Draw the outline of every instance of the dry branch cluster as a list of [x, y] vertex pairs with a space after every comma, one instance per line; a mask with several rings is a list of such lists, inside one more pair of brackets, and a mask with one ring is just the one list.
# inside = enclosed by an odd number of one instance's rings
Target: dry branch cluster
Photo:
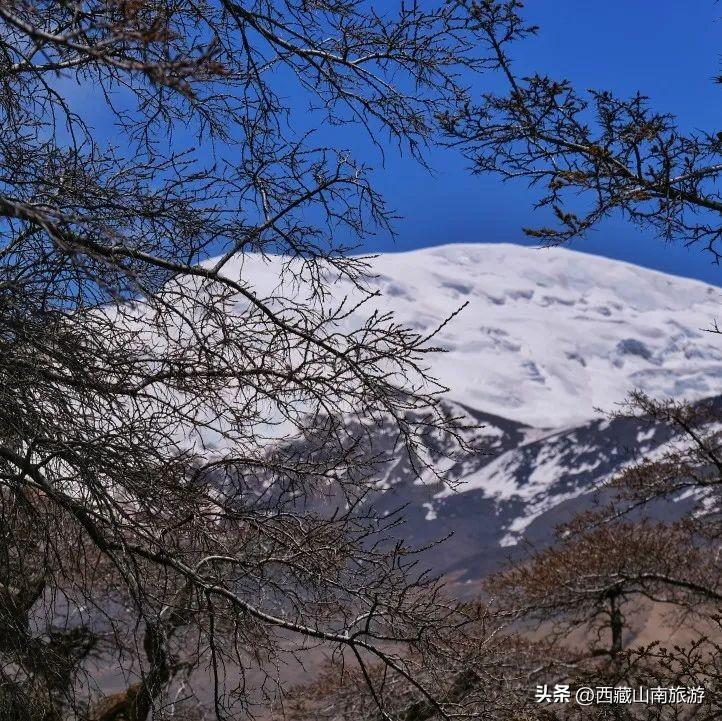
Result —
[[608, 216], [618, 214], [644, 229], [650, 229], [666, 240], [700, 245], [719, 260], [722, 160], [722, 132], [717, 128], [686, 132], [671, 114], [657, 111], [646, 96], [619, 97], [607, 89], [580, 90], [563, 78], [554, 78], [537, 71], [520, 74], [513, 59], [515, 46], [540, 30], [524, 21], [523, 4], [517, 0], [471, 2], [472, 25], [490, 55], [489, 63], [503, 81], [503, 90], [473, 98], [460, 112], [440, 116], [450, 144], [463, 149], [475, 172], [497, 174], [504, 179], [523, 180], [539, 192], [537, 208], [550, 208], [556, 225], [525, 229], [529, 235], [554, 245], [583, 235]]
[[[451, 143], [462, 145], [479, 169], [545, 184], [562, 227], [534, 232], [552, 242], [579, 234], [615, 208], [671, 236], [717, 248], [719, 137], [684, 135], [639, 97], [623, 102], [604, 92], [582, 99], [567, 83], [513, 75], [508, 44], [529, 34], [517, 2], [378, 3], [343, 0], [5, 0], [0, 12], [0, 717], [28, 721], [235, 718], [273, 699], [282, 712], [304, 719], [550, 718], [529, 703], [528, 680], [572, 663], [558, 652], [499, 631], [528, 612], [611, 626], [610, 664], [614, 673], [634, 659], [620, 645], [621, 604], [631, 593], [659, 598], [694, 612], [718, 595], [714, 515], [663, 528], [638, 525], [587, 535], [543, 556], [544, 572], [525, 567], [495, 581], [510, 605], [490, 611], [448, 600], [437, 580], [415, 567], [413, 550], [393, 540], [394, 516], [380, 518], [368, 501], [378, 470], [395, 452], [407, 453], [420, 472], [426, 469], [424, 439], [446, 433], [464, 442], [457, 423], [438, 409], [438, 387], [426, 370], [431, 341], [385, 315], [360, 313], [329, 291], [335, 277], [345, 276], [369, 299], [365, 263], [348, 251], [376, 230], [388, 231], [392, 215], [369, 181], [368, 167], [312, 126], [343, 139], [345, 130], [362, 127], [380, 151], [393, 144], [421, 159], [440, 122]], [[716, 490], [719, 453], [701, 441], [691, 446], [710, 453], [704, 465], [687, 451], [625, 477], [640, 504], [646, 493], [680, 493], [679, 484]], [[311, 657], [322, 646], [336, 665], [317, 686], [279, 700], [276, 681], [288, 663]], [[707, 649], [689, 648], [676, 654], [649, 648], [640, 660], [656, 673], [692, 677]], [[474, 106], [464, 84], [478, 70], [501, 71], [509, 83], [509, 94], [487, 94]], [[243, 268], [248, 255], [273, 259], [271, 288]], [[580, 190], [594, 200], [590, 211], [579, 217], [561, 205], [568, 192]], [[392, 451], [373, 448], [373, 431], [382, 426], [394, 439]], [[570, 564], [588, 569], [582, 587], [569, 586]], [[684, 411], [651, 406], [646, 411], [676, 419]], [[630, 543], [640, 552], [635, 560], [622, 551]]]
[[[349, 304], [327, 293], [335, 277], [351, 278], [366, 299], [365, 262], [347, 251], [376, 229], [388, 230], [391, 215], [367, 179], [367, 168], [307, 126], [365, 129], [380, 146], [384, 136], [421, 159], [440, 108], [454, 108], [463, 94], [457, 73], [476, 64], [463, 8], [451, 5], [425, 10], [411, 3], [380, 11], [370, 3], [292, 0], [271, 1], [111, 0], [70, 1], [12, 0], [0, 5], [0, 534], [0, 717], [22, 720], [232, 717], [277, 694], [273, 682], [285, 664], [323, 645], [366, 667], [374, 661], [397, 671], [431, 704], [438, 701], [407, 669], [405, 654], [434, 654], [437, 635], [466, 624], [464, 612], [441, 595], [437, 582], [414, 567], [412, 550], [389, 539], [396, 517], [381, 518], [365, 500], [387, 455], [368, 448], [369, 430], [382, 423], [422, 470], [424, 437], [431, 429], [455, 435], [455, 422], [437, 411], [438, 387], [426, 373], [429, 339], [379, 314], [354, 315]], [[273, 257], [271, 288], [242, 267], [247, 253]]]

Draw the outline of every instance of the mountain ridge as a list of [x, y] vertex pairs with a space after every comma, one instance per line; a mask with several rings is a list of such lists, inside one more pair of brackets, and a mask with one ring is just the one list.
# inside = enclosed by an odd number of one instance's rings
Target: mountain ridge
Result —
[[[722, 400], [722, 338], [706, 332], [722, 306], [722, 289], [691, 279], [678, 277], [618, 261], [559, 248], [539, 250], [507, 244], [463, 244], [380, 255], [370, 260], [371, 286], [382, 294], [364, 306], [363, 313], [395, 311], [398, 320], [425, 334], [442, 325], [434, 341], [447, 351], [430, 357], [430, 370], [450, 391], [445, 402], [451, 414], [459, 410], [480, 428], [473, 441], [493, 454], [472, 450], [446, 469], [457, 490], [430, 477], [421, 484], [403, 458], [386, 469], [373, 502], [382, 513], [406, 505], [403, 536], [417, 546], [425, 546], [453, 531], [455, 535], [436, 556], [433, 547], [428, 553], [431, 566], [468, 579], [482, 575], [527, 544], [548, 544], [555, 525], [573, 512], [589, 506], [602, 483], [638, 455], [653, 452], [671, 438], [669, 430], [637, 418], [605, 418], [635, 388], [659, 399]], [[248, 255], [227, 270], [255, 287], [270, 289], [278, 277], [275, 259]], [[354, 288], [348, 280], [330, 278], [333, 298], [353, 298]], [[467, 300], [471, 303], [447, 325], [442, 323]], [[679, 507], [663, 509], [660, 514], [673, 514], [692, 501], [679, 500]], [[383, 449], [383, 432], [377, 441]]]
[[[425, 335], [442, 325], [433, 342], [444, 351], [429, 358], [430, 371], [448, 389], [452, 400], [539, 428], [559, 428], [575, 425], [611, 410], [636, 387], [656, 397], [697, 399], [722, 394], [722, 341], [703, 330], [712, 326], [722, 305], [722, 289], [694, 280], [669, 275], [623, 262], [561, 248], [535, 249], [509, 244], [460, 244], [379, 255], [370, 260], [371, 288], [381, 293], [357, 311], [357, 315], [394, 311], [398, 319]], [[225, 269], [261, 293], [271, 294], [278, 279], [278, 258], [247, 254]], [[331, 298], [355, 300], [360, 295], [349, 280], [330, 277]], [[445, 326], [444, 321], [468, 301], [468, 305]]]

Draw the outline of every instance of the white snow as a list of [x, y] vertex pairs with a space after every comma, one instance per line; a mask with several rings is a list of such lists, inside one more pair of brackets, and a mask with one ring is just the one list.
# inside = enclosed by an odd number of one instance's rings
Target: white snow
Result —
[[[451, 391], [450, 396], [462, 403], [537, 427], [550, 428], [573, 425], [599, 415], [598, 409], [610, 410], [636, 387], [658, 397], [697, 398], [722, 393], [722, 337], [705, 332], [721, 312], [722, 290], [697, 281], [663, 274], [630, 264], [565, 249], [536, 249], [507, 244], [459, 244], [378, 256], [370, 262], [382, 296], [362, 308], [365, 316], [374, 308], [397, 311], [398, 317], [424, 333], [432, 330], [467, 300], [470, 304], [439, 333], [435, 343], [448, 351], [431, 358], [432, 370]], [[269, 293], [277, 282], [279, 261], [248, 255], [228, 269], [252, 286]], [[334, 297], [355, 296], [350, 282], [338, 281], [333, 288]]]
[[388, 280], [380, 282], [382, 289], [396, 291], [386, 306], [395, 307], [402, 318], [419, 321], [428, 330], [467, 299], [471, 303], [438, 337], [448, 352], [433, 359], [433, 369], [451, 390], [451, 396], [472, 406], [539, 427], [559, 427], [597, 416], [596, 408], [610, 409], [636, 386], [655, 396], [702, 397], [722, 391], [722, 338], [705, 332], [721, 310], [722, 290], [691, 280], [673, 277], [620, 262], [561, 249], [540, 250], [508, 245], [462, 245], [381, 256], [375, 264]]
[[[464, 244], [380, 255], [370, 261], [375, 278], [371, 285], [382, 294], [360, 308], [358, 315], [394, 310], [397, 318], [424, 334], [431, 332], [468, 300], [469, 305], [437, 334], [434, 343], [447, 351], [428, 358], [432, 372], [450, 391], [449, 398], [479, 410], [527, 424], [521, 446], [575, 427], [614, 409], [633, 389], [640, 389], [657, 398], [696, 399], [722, 393], [722, 337], [706, 332], [720, 315], [722, 289], [693, 280], [664, 274], [630, 264], [564, 249], [535, 249], [509, 244]], [[514, 544], [531, 521], [552, 506], [582, 492], [578, 489], [552, 494], [548, 492], [563, 472], [570, 472], [554, 454], [554, 443], [532, 463], [530, 475], [520, 483], [514, 481], [521, 459], [518, 448], [503, 453], [481, 469], [461, 472], [459, 492], [479, 489], [501, 501], [522, 500], [526, 509], [509, 527], [502, 545]], [[231, 261], [225, 271], [265, 297], [278, 290], [281, 259], [250, 255]], [[336, 280], [330, 292], [337, 301], [347, 298], [350, 306], [360, 294], [348, 280]], [[434, 502], [422, 504], [428, 521], [437, 517]], [[648, 445], [654, 430], [639, 433], [638, 442]], [[576, 474], [592, 470], [595, 463], [578, 465]], [[440, 499], [455, 491], [446, 487], [434, 497]], [[294, 285], [290, 292], [302, 296], [305, 289]], [[379, 485], [389, 486], [392, 469]], [[501, 431], [489, 427], [487, 435], [495, 436]], [[360, 317], [345, 322], [358, 325]]]

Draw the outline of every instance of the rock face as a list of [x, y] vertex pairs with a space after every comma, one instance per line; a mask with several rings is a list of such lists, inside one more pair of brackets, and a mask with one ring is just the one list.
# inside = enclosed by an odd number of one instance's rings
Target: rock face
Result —
[[[722, 290], [699, 282], [658, 273], [621, 262], [561, 249], [537, 250], [514, 245], [449, 245], [415, 252], [382, 255], [370, 261], [381, 296], [359, 312], [395, 310], [399, 318], [422, 332], [432, 331], [464, 302], [469, 304], [435, 339], [446, 352], [431, 359], [432, 373], [449, 388], [448, 403], [452, 411], [465, 413], [482, 426], [475, 439], [493, 453], [469, 453], [450, 468], [449, 475], [460, 482], [456, 491], [434, 482], [420, 483], [402, 458], [378, 481], [386, 490], [372, 501], [384, 512], [408, 503], [406, 523], [399, 532], [420, 546], [453, 532], [441, 550], [428, 552], [435, 567], [466, 579], [476, 578], [519, 551], [523, 541], [542, 543], [549, 539], [554, 525], [589, 503], [602, 482], [635, 457], [651, 453], [667, 440], [666, 430], [635, 419], [606, 420], [604, 415], [636, 387], [657, 398], [708, 399], [722, 394], [722, 337], [705, 332], [720, 314]], [[234, 268], [239, 278], [258, 288], [271, 287], [275, 277], [274, 262], [248, 256]], [[332, 292], [339, 297], [355, 294], [349, 282], [336, 281]], [[682, 506], [658, 511], [678, 513]]]
[[[633, 460], [653, 455], [671, 436], [668, 427], [653, 424], [642, 418], [595, 419], [561, 430], [544, 431], [478, 411], [456, 407], [453, 412], [465, 411], [477, 422], [485, 426], [478, 431], [482, 443], [491, 453], [472, 453], [458, 460], [447, 472], [459, 483], [454, 489], [439, 483], [420, 483], [401, 462], [382, 480], [387, 489], [374, 500], [378, 509], [389, 511], [403, 503], [408, 504], [403, 535], [415, 545], [423, 546], [452, 533], [444, 544], [427, 552], [426, 559], [434, 568], [455, 574], [462, 580], [479, 578], [505, 561], [515, 557], [529, 545], [544, 545], [552, 539], [554, 527], [577, 512], [605, 499], [599, 490], [604, 481]], [[657, 505], [653, 511], [659, 518], [676, 516], [692, 506], [692, 499], [680, 499], [673, 504]], [[722, 397], [713, 400], [722, 410]]]

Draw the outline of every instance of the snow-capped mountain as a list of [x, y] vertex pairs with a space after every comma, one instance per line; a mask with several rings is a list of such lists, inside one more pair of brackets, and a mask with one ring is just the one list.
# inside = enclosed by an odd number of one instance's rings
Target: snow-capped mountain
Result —
[[[466, 578], [479, 578], [505, 560], [525, 552], [527, 545], [544, 545], [552, 539], [555, 526], [606, 497], [598, 492], [603, 482], [632, 461], [655, 454], [672, 437], [669, 427], [653, 423], [644, 418], [616, 417], [610, 420], [599, 418], [560, 430], [545, 431], [454, 404], [450, 411], [457, 415], [462, 411], [484, 427], [478, 432], [482, 450], [462, 456], [448, 471], [449, 478], [459, 482], [452, 488], [445, 484], [432, 482], [420, 483], [402, 459], [391, 469], [384, 481], [385, 492], [373, 501], [383, 513], [406, 503], [403, 536], [417, 547], [424, 547], [452, 534], [441, 547], [431, 549], [424, 555], [434, 568]], [[655, 505], [653, 512], [659, 518], [678, 516], [696, 504], [693, 498]], [[702, 401], [712, 402], [722, 411], [722, 397]]]
[[470, 304], [441, 332], [436, 341], [449, 352], [433, 359], [433, 370], [451, 390], [451, 398], [484, 411], [538, 427], [558, 427], [578, 423], [596, 416], [595, 408], [610, 409], [635, 386], [653, 395], [704, 397], [722, 392], [722, 338], [704, 332], [722, 312], [722, 290], [699, 282], [655, 272], [637, 266], [564, 249], [534, 249], [509, 244], [451, 245], [378, 257], [373, 264], [383, 296], [381, 303], [421, 330], [431, 330], [466, 300]]
[[[696, 281], [672, 276], [617, 261], [563, 249], [530, 249], [517, 245], [448, 245], [405, 253], [384, 254], [370, 261], [380, 296], [369, 305], [378, 310], [394, 310], [399, 318], [422, 332], [431, 332], [464, 303], [469, 303], [435, 338], [447, 352], [432, 357], [432, 372], [450, 389], [448, 403], [483, 425], [478, 441], [493, 454], [469, 453], [448, 471], [461, 484], [455, 491], [441, 484], [418, 483], [402, 459], [380, 481], [387, 490], [374, 501], [383, 509], [409, 503], [404, 534], [421, 545], [454, 531], [454, 538], [443, 547], [442, 568], [474, 576], [494, 566], [523, 539], [543, 542], [560, 519], [589, 501], [591, 491], [635, 456], [651, 452], [669, 438], [666, 431], [636, 419], [605, 420], [603, 412], [612, 410], [636, 387], [655, 397], [698, 399], [722, 396], [722, 337], [706, 331], [722, 313], [722, 290]], [[272, 262], [248, 255], [231, 271], [258, 288], [269, 286], [277, 276]], [[350, 282], [338, 280], [333, 295], [354, 295]]]
[[[465, 302], [469, 304], [434, 340], [448, 352], [432, 357], [432, 371], [451, 389], [450, 398], [486, 412], [541, 428], [556, 428], [580, 423], [614, 407], [634, 387], [653, 395], [700, 398], [722, 392], [722, 337], [705, 332], [722, 313], [722, 289], [693, 280], [672, 276], [622, 262], [560, 248], [538, 249], [508, 244], [458, 244], [400, 253], [385, 253], [371, 260], [371, 269], [381, 296], [365, 306], [366, 314], [373, 308], [396, 311], [398, 317], [421, 331], [429, 333]], [[271, 292], [278, 278], [276, 263], [249, 254], [225, 271], [240, 277], [262, 292]], [[334, 296], [354, 296], [354, 290], [348, 281], [339, 281], [334, 288]]]

